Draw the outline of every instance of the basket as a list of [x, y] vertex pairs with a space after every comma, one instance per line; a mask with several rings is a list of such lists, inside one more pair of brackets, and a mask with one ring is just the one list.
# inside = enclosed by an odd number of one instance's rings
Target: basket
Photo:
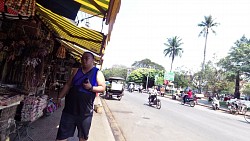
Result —
[[98, 105], [94, 105], [94, 110], [96, 113], [100, 113], [101, 114], [103, 110], [103, 108], [99, 103]]
[[11, 125], [15, 124], [15, 120], [11, 118], [7, 119], [9, 120], [4, 120], [0, 121], [0, 134], [3, 130], [4, 131], [10, 127]]
[[9, 118], [11, 119], [0, 121], [0, 141], [7, 141], [7, 139], [9, 135], [10, 134], [15, 131], [16, 126], [15, 121], [16, 120]]
[[[8, 107], [0, 110], [0, 121], [8, 120], [9, 118], [13, 118], [14, 119], [16, 112], [17, 106], [19, 105], [13, 105], [15, 106]], [[0, 125], [1, 127], [1, 122]]]

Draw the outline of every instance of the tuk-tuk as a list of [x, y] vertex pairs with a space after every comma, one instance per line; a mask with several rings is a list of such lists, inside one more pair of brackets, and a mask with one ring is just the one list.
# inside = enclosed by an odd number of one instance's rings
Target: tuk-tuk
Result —
[[121, 100], [121, 99], [124, 94], [124, 83], [125, 79], [120, 77], [110, 77], [108, 80], [110, 84], [106, 86], [106, 98], [110, 98], [110, 99], [114, 96], [112, 95], [116, 95], [117, 99], [120, 100]]

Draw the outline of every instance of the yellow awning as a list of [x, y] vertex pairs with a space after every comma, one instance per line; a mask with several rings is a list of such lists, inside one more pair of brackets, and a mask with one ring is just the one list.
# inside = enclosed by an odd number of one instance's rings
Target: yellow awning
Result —
[[102, 33], [89, 29], [81, 27], [82, 28], [78, 27], [71, 22], [67, 19], [61, 16], [54, 13], [38, 4], [37, 3], [36, 11], [37, 9], [36, 13], [38, 16], [43, 22], [56, 36], [56, 38], [70, 43], [75, 44], [100, 56], [103, 54], [104, 45], [105, 45], [106, 36]]
[[74, 0], [77, 2], [81, 4], [82, 4], [80, 11], [82, 11], [86, 13], [100, 17], [104, 17], [106, 21], [106, 25], [109, 25], [107, 41], [110, 41], [111, 31], [112, 33], [114, 22], [115, 24], [116, 17], [119, 11], [121, 4], [121, 0]]
[[[86, 50], [84, 50], [81, 48], [73, 44], [63, 41], [59, 40], [59, 41], [68, 51], [72, 53], [73, 57], [79, 60], [80, 60], [81, 57], [84, 52], [86, 52]], [[94, 54], [95, 60], [96, 63], [99, 64], [101, 63], [101, 56]]]
[[95, 15], [99, 17], [106, 17], [106, 13], [107, 14], [110, 1], [111, 0], [73, 0], [81, 4], [82, 6], [80, 7], [80, 11], [82, 11], [91, 15]]

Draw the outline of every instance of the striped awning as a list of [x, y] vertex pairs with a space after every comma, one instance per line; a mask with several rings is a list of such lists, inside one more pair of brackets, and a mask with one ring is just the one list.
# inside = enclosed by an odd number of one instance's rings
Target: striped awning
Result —
[[106, 37], [103, 33], [82, 27], [78, 27], [72, 23], [72, 22], [65, 18], [61, 16], [54, 13], [38, 4], [37, 3], [36, 13], [38, 16], [49, 29], [53, 32], [57, 39], [59, 39], [79, 46], [86, 50], [88, 50], [96, 54], [101, 56], [103, 53], [104, 46], [106, 38]]
[[[36, 9], [35, 13], [43, 22], [54, 35], [58, 39], [65, 42], [69, 43], [73, 45], [72, 48], [76, 45], [80, 47], [85, 50], [93, 52], [96, 55], [102, 57], [104, 53], [106, 44], [110, 39], [110, 37], [116, 17], [119, 11], [121, 3], [121, 0], [74, 0], [74, 2], [81, 5], [79, 10], [89, 14], [93, 16], [96, 16], [104, 19], [105, 24], [109, 26], [108, 35], [104, 35], [103, 33], [86, 28], [81, 27], [77, 27], [73, 22], [69, 20], [64, 17], [59, 13], [56, 14], [49, 9], [47, 9], [42, 6], [36, 1]], [[2, 8], [2, 13], [8, 13], [16, 15], [18, 11], [9, 11], [12, 9], [7, 9]], [[0, 0], [3, 8], [5, 1]], [[6, 14], [2, 14], [2, 18], [6, 18]], [[18, 14], [18, 19], [19, 18], [24, 16]], [[64, 3], [59, 3], [65, 7]], [[76, 54], [76, 50], [72, 52]], [[12, 18], [13, 17], [13, 15], [8, 17]], [[17, 16], [14, 16], [16, 18]]]
[[111, 31], [112, 33], [114, 22], [115, 24], [116, 17], [120, 9], [121, 4], [121, 0], [74, 0], [77, 2], [83, 5], [80, 7], [80, 11], [82, 11], [86, 13], [100, 17], [105, 18], [105, 21], [106, 25], [109, 25], [107, 41], [110, 41]]
[[101, 18], [105, 17], [108, 11], [110, 0], [73, 0], [81, 4], [80, 11], [82, 11], [91, 15], [96, 15], [94, 16], [103, 17]]
[[[58, 40], [71, 54], [72, 55], [77, 59], [80, 60], [81, 57], [83, 53], [87, 51], [88, 50], [85, 50], [76, 45], [75, 45], [71, 43], [60, 40]], [[99, 64], [100, 64], [102, 59], [101, 60], [101, 56], [94, 54], [94, 58], [96, 63]]]

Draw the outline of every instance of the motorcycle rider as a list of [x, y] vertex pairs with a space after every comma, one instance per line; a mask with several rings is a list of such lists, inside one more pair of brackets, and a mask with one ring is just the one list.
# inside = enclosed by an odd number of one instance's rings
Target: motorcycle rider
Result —
[[141, 84], [139, 88], [139, 93], [142, 93], [143, 87]]
[[131, 92], [131, 94], [134, 90], [134, 84], [130, 84], [129, 87], [129, 92]]
[[152, 93], [150, 94], [149, 98], [150, 102], [154, 102], [155, 99], [158, 93], [157, 88], [158, 87], [154, 87], [154, 89]]
[[188, 94], [183, 97], [184, 105], [188, 100], [188, 99], [192, 98], [192, 90], [190, 88], [189, 91], [186, 93]]

